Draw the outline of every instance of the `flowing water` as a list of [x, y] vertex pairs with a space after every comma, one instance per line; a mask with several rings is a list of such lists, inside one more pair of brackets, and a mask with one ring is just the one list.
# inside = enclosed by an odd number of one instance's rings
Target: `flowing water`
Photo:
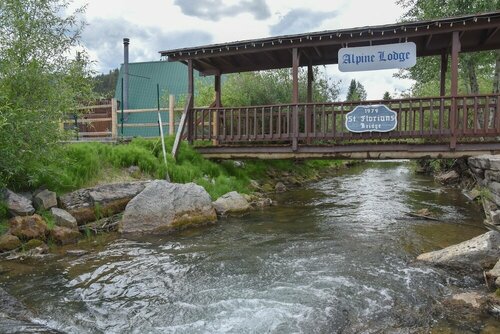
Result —
[[[429, 333], [480, 332], [483, 327], [500, 329], [498, 322], [486, 316], [457, 314], [442, 304], [452, 293], [481, 285], [476, 279], [447, 272], [413, 261], [420, 252], [438, 249], [486, 232], [481, 225], [482, 213], [476, 205], [468, 202], [459, 190], [440, 187], [428, 177], [414, 174], [408, 162], [373, 162], [353, 167], [277, 197], [278, 205], [238, 218], [223, 219], [215, 226], [181, 232], [174, 235], [125, 239], [114, 236], [88, 246], [89, 253], [79, 258], [58, 256], [43, 262], [1, 263], [11, 271], [0, 276], [0, 286], [38, 312], [39, 322], [64, 332], [77, 333], [294, 333]], [[437, 213], [443, 223], [409, 218], [404, 214], [425, 207]]]

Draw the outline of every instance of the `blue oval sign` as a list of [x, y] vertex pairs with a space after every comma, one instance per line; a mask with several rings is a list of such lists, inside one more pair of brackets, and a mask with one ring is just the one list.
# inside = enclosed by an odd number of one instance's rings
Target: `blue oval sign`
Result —
[[384, 105], [366, 105], [364, 106], [358, 106], [346, 115], [345, 124], [346, 128], [351, 132], [361, 133], [364, 132], [388, 132], [394, 130], [397, 125], [397, 113]]

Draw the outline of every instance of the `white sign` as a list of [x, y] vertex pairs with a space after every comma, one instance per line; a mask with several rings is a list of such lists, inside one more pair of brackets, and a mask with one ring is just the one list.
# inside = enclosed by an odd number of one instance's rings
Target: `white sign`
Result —
[[393, 69], [408, 68], [414, 66], [416, 63], [416, 45], [412, 42], [405, 43], [400, 43], [363, 47], [341, 48], [338, 53], [338, 59], [339, 69], [341, 72], [364, 71], [387, 69]]

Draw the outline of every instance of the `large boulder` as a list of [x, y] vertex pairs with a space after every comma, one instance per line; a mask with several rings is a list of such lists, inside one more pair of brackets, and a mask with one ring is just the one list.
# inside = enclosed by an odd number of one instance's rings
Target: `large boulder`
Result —
[[450, 267], [467, 271], [474, 270], [480, 270], [491, 267], [497, 261], [500, 256], [500, 233], [495, 231], [491, 231], [469, 240], [443, 249], [422, 254], [417, 257], [418, 260], [441, 266]]
[[51, 213], [54, 219], [55, 225], [69, 228], [73, 229], [77, 229], [78, 227], [76, 219], [69, 213], [65, 210], [58, 208], [51, 208]]
[[5, 234], [1, 236], [0, 237], [0, 251], [4, 252], [13, 250], [21, 246], [21, 242], [18, 237], [15, 236], [10, 234]]
[[204, 188], [193, 183], [183, 184], [176, 184], [161, 180], [156, 180], [148, 184], [144, 190], [127, 204], [122, 220], [119, 227], [119, 231], [123, 233], [142, 233], [161, 232], [174, 230], [192, 226], [215, 222], [217, 218], [215, 210], [212, 205], [210, 197]]
[[57, 197], [56, 193], [46, 189], [39, 192], [35, 195], [33, 199], [33, 203], [38, 210], [47, 210], [54, 207], [57, 207]]
[[250, 205], [246, 198], [242, 195], [235, 191], [233, 191], [223, 195], [213, 202], [213, 206], [214, 206], [218, 215], [225, 216], [231, 214], [240, 214], [245, 212], [250, 209]]
[[50, 232], [50, 234], [53, 239], [57, 244], [62, 245], [73, 244], [78, 242], [81, 236], [81, 235], [78, 230], [72, 229], [65, 227], [55, 226]]
[[19, 216], [9, 219], [10, 233], [15, 236], [22, 240], [39, 239], [44, 240], [48, 231], [47, 225], [41, 216], [35, 214], [31, 216]]
[[77, 221], [78, 225], [82, 225], [88, 222], [91, 222], [103, 217], [107, 217], [123, 211], [129, 201], [142, 191], [150, 181], [138, 181], [132, 182], [109, 184], [94, 187], [94, 188], [81, 189], [71, 193], [61, 196], [60, 200], [62, 208], [68, 211]]
[[0, 190], [0, 199], [4, 201], [6, 204], [10, 214], [13, 216], [27, 216], [32, 215], [35, 211], [31, 201], [26, 198], [11, 191], [7, 189], [3, 189], [5, 190]]

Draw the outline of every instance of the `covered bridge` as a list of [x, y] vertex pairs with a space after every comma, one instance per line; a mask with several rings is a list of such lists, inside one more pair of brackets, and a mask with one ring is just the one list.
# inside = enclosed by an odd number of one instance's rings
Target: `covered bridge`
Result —
[[[500, 100], [498, 94], [458, 95], [458, 66], [460, 53], [500, 49], [500, 12], [486, 13], [426, 21], [410, 22], [290, 35], [163, 51], [160, 54], [171, 62], [180, 61], [188, 66], [188, 99], [185, 111], [187, 138], [190, 142], [197, 140], [213, 140], [214, 146], [198, 148], [206, 157], [229, 158], [257, 157], [262, 158], [307, 158], [311, 157], [384, 158], [448, 157], [474, 155], [500, 151]], [[440, 96], [407, 98], [384, 101], [370, 101], [315, 103], [312, 98], [313, 65], [339, 64], [339, 49], [400, 44], [409, 42], [415, 44], [416, 57], [441, 56], [441, 75]], [[227, 108], [221, 105], [221, 74], [292, 67], [293, 87], [292, 98], [289, 104]], [[346, 115], [359, 105], [377, 106], [383, 104], [396, 113], [397, 124], [391, 132], [351, 132], [346, 126]], [[195, 109], [193, 105], [194, 87], [193, 74], [195, 70], [206, 76], [215, 76], [215, 101], [211, 107]], [[308, 67], [308, 101], [300, 104], [298, 96], [298, 67]], [[450, 80], [450, 92], [445, 90], [445, 80]], [[447, 79], [448, 64], [451, 69]]]

